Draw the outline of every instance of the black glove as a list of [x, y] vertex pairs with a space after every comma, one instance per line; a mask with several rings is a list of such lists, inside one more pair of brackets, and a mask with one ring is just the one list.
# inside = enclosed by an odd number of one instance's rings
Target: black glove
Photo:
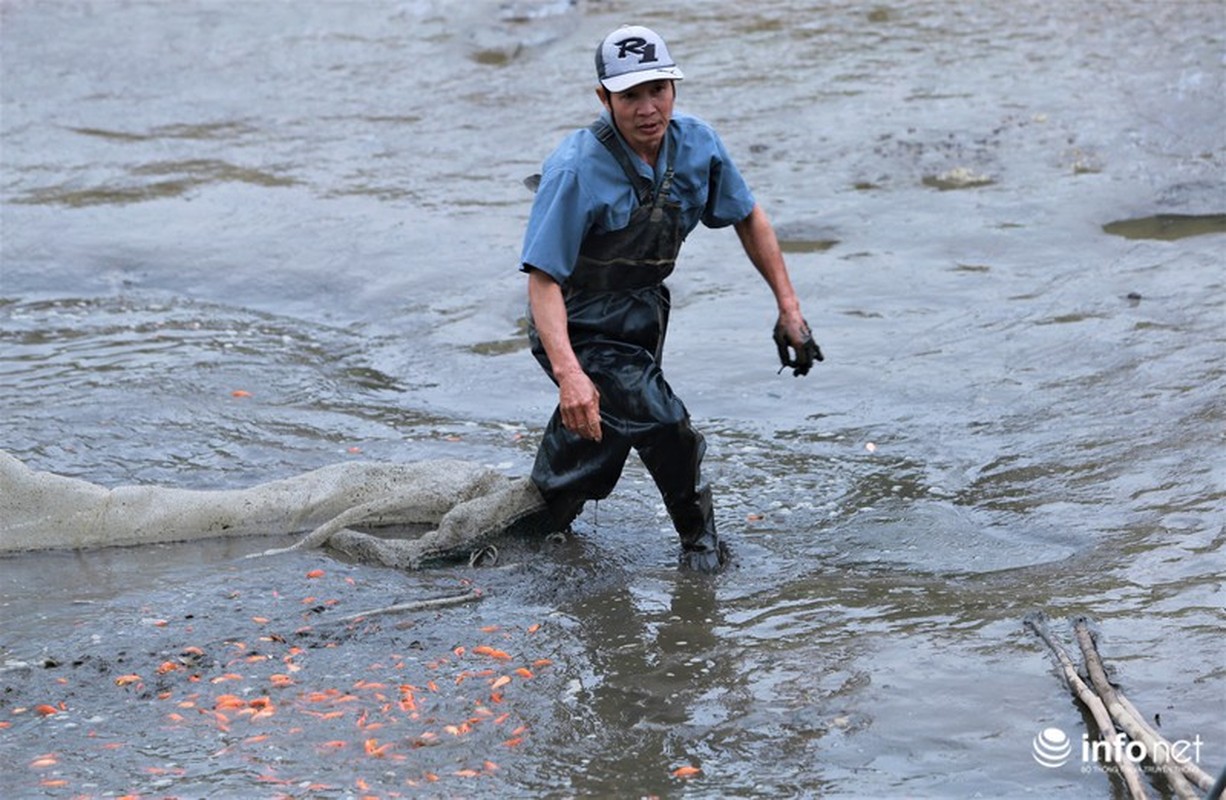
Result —
[[799, 349], [792, 348], [786, 332], [782, 325], [776, 325], [773, 334], [781, 364], [780, 373], [785, 369], [791, 367], [795, 376], [807, 375], [815, 360], [819, 362], [824, 360], [820, 347], [815, 343], [806, 320], [803, 331], [804, 338]]

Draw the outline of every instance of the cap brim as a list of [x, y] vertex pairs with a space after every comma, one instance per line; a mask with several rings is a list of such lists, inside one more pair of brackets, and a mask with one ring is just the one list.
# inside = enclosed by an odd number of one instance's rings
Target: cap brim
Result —
[[682, 80], [684, 76], [678, 67], [669, 67], [632, 72], [602, 80], [602, 85], [609, 91], [615, 93], [625, 91], [634, 86], [647, 82], [658, 80]]

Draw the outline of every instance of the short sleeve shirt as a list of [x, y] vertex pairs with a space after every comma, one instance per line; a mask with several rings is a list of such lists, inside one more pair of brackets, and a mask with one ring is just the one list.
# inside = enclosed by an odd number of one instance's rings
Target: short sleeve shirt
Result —
[[[634, 190], [621, 167], [590, 130], [585, 128], [568, 135], [545, 161], [526, 230], [521, 259], [521, 269], [537, 268], [564, 284], [574, 269], [583, 240], [591, 232], [607, 232], [625, 228], [638, 201]], [[713, 229], [743, 221], [754, 208], [755, 199], [715, 131], [705, 121], [682, 113], [673, 113], [666, 138], [665, 148], [677, 148], [670, 199], [680, 204], [683, 235], [688, 235], [700, 222]], [[655, 170], [627, 148], [619, 133], [617, 142], [626, 149], [640, 174], [659, 186], [666, 168], [667, 152], [662, 150]]]

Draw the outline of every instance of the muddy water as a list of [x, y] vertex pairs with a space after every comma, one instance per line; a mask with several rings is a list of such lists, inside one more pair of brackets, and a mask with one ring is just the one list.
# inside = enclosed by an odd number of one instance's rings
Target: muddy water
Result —
[[[1094, 618], [1119, 683], [1173, 740], [1200, 737], [1206, 770], [1226, 764], [1224, 365], [1223, 88], [1226, 12], [1217, 2], [808, 4], [777, 3], [662, 3], [641, 20], [663, 30], [687, 74], [679, 105], [716, 123], [784, 237], [791, 270], [828, 361], [805, 380], [774, 374], [770, 300], [726, 231], [692, 235], [672, 285], [677, 308], [667, 356], [671, 379], [707, 436], [721, 524], [738, 553], [737, 568], [712, 583], [676, 575], [673, 540], [648, 476], [633, 460], [615, 497], [586, 512], [572, 542], [505, 541], [497, 569], [450, 565], [407, 576], [309, 554], [255, 562], [240, 557], [265, 541], [26, 556], [0, 561], [0, 771], [14, 796], [551, 796], [1116, 797], [1122, 789], [1098, 769], [1040, 767], [1030, 756], [1035, 734], [1054, 725], [1077, 741], [1086, 724], [1020, 619], [1043, 608], [1060, 632], [1077, 613]], [[0, 6], [3, 196], [0, 289], [0, 441], [31, 466], [102, 482], [234, 489], [348, 459], [468, 458], [523, 475], [554, 397], [523, 347], [523, 281], [514, 268], [529, 197], [521, 184], [562, 134], [591, 117], [590, 47], [631, 10], [603, 3], [282, 2], [7, 2]], [[342, 621], [363, 610], [478, 588], [484, 600], [439, 611]]]

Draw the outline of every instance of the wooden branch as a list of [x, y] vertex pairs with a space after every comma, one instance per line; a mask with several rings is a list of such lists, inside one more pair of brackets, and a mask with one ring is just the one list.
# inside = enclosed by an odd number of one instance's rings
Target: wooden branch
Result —
[[[1067, 684], [1084, 706], [1089, 710], [1097, 725], [1102, 739], [1109, 742], [1115, 742], [1117, 733], [1109, 713], [1103, 702], [1079, 676], [1075, 667], [1062, 645], [1052, 637], [1043, 618], [1038, 615], [1028, 615], [1025, 622], [1044, 642], [1056, 657]], [[1133, 800], [1146, 800], [1148, 796], [1136, 765], [1122, 756], [1117, 748], [1117, 755], [1113, 763], [1118, 765]]]
[[463, 594], [409, 602], [374, 609], [342, 617], [326, 620], [326, 622], [339, 623], [356, 621], [374, 616], [422, 611], [455, 606], [480, 601], [484, 596], [478, 589]]
[[1193, 762], [1182, 763], [1170, 757], [1172, 744], [1155, 731], [1109, 681], [1086, 620], [1082, 617], [1074, 620], [1074, 633], [1084, 657], [1087, 670], [1095, 689], [1103, 701], [1115, 723], [1133, 739], [1142, 743], [1150, 760], [1162, 769], [1174, 792], [1182, 800], [1200, 800], [1201, 795], [1189, 781], [1194, 781], [1203, 792], [1212, 787], [1213, 779]]

